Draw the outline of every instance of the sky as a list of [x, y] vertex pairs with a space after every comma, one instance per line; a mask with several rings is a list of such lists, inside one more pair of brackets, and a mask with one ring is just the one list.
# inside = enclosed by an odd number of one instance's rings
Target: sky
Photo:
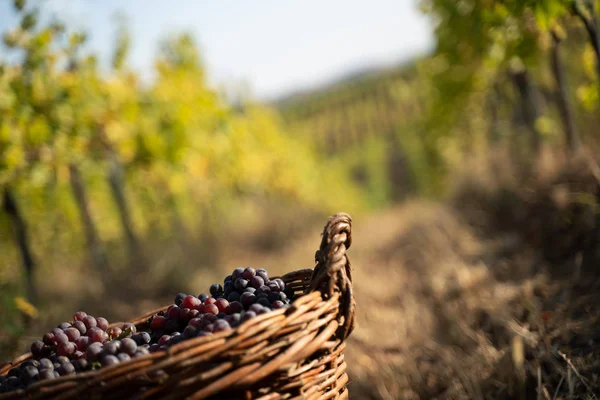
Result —
[[[435, 46], [431, 22], [418, 11], [417, 0], [185, 0], [174, 1], [154, 0], [40, 0], [44, 10], [56, 14], [70, 26], [87, 30], [89, 34], [89, 46], [99, 53], [104, 60], [109, 61], [115, 38], [115, 14], [120, 13], [126, 15], [133, 42], [129, 63], [149, 80], [152, 76], [152, 61], [161, 39], [170, 34], [190, 32], [198, 42], [211, 82], [216, 86], [229, 89], [240, 87], [248, 88], [253, 96], [268, 101], [296, 91], [303, 91], [324, 85], [343, 76], [365, 68], [394, 65], [430, 51]], [[2, 32], [14, 26], [17, 21], [12, 11], [12, 1], [0, 0], [0, 28]]]

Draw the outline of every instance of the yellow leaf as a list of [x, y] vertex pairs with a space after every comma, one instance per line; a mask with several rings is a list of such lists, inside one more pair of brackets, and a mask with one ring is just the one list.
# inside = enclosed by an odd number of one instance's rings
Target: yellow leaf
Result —
[[13, 300], [15, 300], [15, 304], [18, 310], [22, 312], [24, 314], [32, 318], [37, 318], [37, 317], [39, 313], [36, 307], [23, 298], [21, 297], [17, 297]]

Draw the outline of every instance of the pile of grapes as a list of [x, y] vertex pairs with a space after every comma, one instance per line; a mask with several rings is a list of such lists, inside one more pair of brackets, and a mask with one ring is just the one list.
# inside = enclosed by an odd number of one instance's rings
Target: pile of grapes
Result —
[[81, 311], [75, 313], [71, 322], [63, 322], [31, 345], [32, 358], [11, 369], [6, 376], [0, 375], [0, 394], [26, 387], [35, 382], [88, 371], [116, 364], [166, 348], [185, 340], [234, 328], [246, 321], [273, 310], [289, 306], [293, 299], [293, 293], [280, 278], [269, 280], [266, 269], [235, 268], [232, 274], [226, 277], [223, 284], [210, 285], [210, 295], [202, 294], [196, 296], [180, 293], [175, 296], [174, 304], [150, 318], [148, 331], [138, 331], [132, 323], [109, 327], [109, 322], [103, 317], [96, 318]]

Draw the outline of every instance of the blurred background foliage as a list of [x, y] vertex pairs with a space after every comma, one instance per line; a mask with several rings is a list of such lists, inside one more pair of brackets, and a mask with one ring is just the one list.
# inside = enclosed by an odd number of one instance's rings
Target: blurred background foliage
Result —
[[[4, 44], [12, 59], [0, 65], [0, 187], [2, 191], [0, 222], [0, 342], [10, 348], [36, 315], [29, 302], [51, 317], [72, 314], [71, 305], [101, 307], [93, 300], [106, 295], [129, 298], [167, 298], [174, 292], [193, 287], [192, 271], [216, 268], [231, 243], [254, 246], [263, 252], [286, 243], [312, 222], [340, 209], [358, 215], [418, 196], [443, 198], [451, 187], [452, 175], [467, 159], [484, 158], [496, 147], [509, 148], [512, 162], [528, 165], [544, 147], [574, 151], [597, 148], [600, 58], [596, 2], [569, 0], [421, 0], [420, 7], [435, 22], [436, 52], [403, 65], [337, 82], [323, 89], [265, 104], [248, 99], [232, 104], [207, 83], [204, 61], [193, 38], [185, 34], [166, 38], [154, 60], [156, 79], [143, 84], [138, 72], [128, 66], [128, 53], [134, 45], [122, 20], [109, 71], [102, 71], [97, 56], [85, 49], [86, 34], [41, 17], [34, 2], [13, 1], [21, 23], [3, 33]], [[139, 303], [130, 303], [131, 309], [95, 308], [118, 317], [134, 315]]]

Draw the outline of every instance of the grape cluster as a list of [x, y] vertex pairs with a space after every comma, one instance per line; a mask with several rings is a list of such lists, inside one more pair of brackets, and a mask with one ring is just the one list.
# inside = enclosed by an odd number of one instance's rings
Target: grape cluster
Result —
[[112, 365], [167, 348], [184, 340], [207, 335], [235, 328], [242, 323], [273, 310], [288, 307], [293, 299], [293, 293], [280, 278], [269, 279], [267, 270], [248, 268], [235, 268], [222, 284], [210, 285], [209, 293], [196, 296], [180, 293], [175, 296], [174, 304], [149, 319], [149, 331], [138, 331], [132, 323], [109, 327], [109, 322], [104, 318], [96, 318], [81, 311], [75, 313], [71, 322], [63, 322], [31, 345], [32, 358], [11, 369], [6, 376], [0, 376], [0, 393], [26, 387], [35, 382], [92, 370], [106, 366]]
[[165, 349], [169, 346], [191, 338], [202, 336], [234, 328], [240, 324], [257, 316], [289, 305], [294, 294], [286, 288], [285, 282], [278, 278], [270, 280], [266, 269], [256, 269], [248, 268], [237, 268], [228, 276], [224, 280], [223, 284], [211, 284], [209, 291], [210, 295], [202, 294], [196, 296], [180, 293], [175, 296], [174, 303], [167, 310], [152, 317], [150, 321], [152, 336], [151, 352]]
[[140, 337], [147, 338], [146, 344], [150, 342], [148, 334], [136, 334], [136, 327], [128, 322], [120, 327], [114, 326], [109, 328], [109, 322], [104, 318], [100, 317], [96, 318], [81, 311], [75, 313], [71, 322], [64, 322], [42, 336], [42, 340], [34, 341], [30, 348], [32, 358], [11, 369], [6, 376], [0, 376], [0, 394], [27, 386], [41, 380], [46, 380], [90, 370], [128, 360], [131, 358], [149, 353], [149, 343], [146, 347]]

